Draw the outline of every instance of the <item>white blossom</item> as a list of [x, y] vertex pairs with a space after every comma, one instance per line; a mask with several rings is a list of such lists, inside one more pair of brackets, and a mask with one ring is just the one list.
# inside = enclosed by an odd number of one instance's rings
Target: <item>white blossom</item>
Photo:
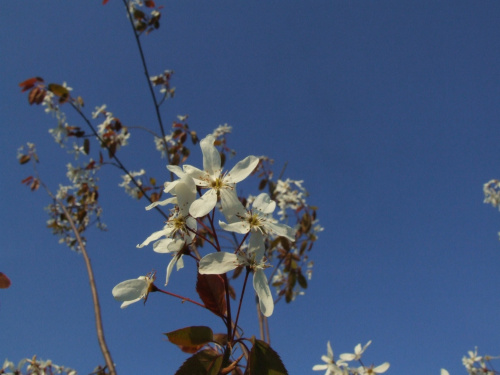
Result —
[[133, 303], [137, 302], [142, 299], [147, 300], [148, 295], [151, 290], [153, 283], [155, 279], [155, 274], [145, 276], [141, 276], [136, 279], [127, 280], [120, 283], [115, 286], [112, 291], [113, 297], [117, 300], [123, 302], [121, 306], [122, 309]]
[[259, 298], [260, 309], [264, 316], [268, 317], [272, 315], [274, 307], [274, 303], [268, 283], [267, 278], [263, 270], [268, 267], [264, 255], [265, 249], [264, 242], [264, 238], [260, 232], [253, 232], [250, 237], [248, 249], [246, 253], [241, 251], [237, 254], [225, 252], [219, 252], [208, 254], [199, 261], [199, 274], [223, 274], [232, 270], [239, 266], [248, 267], [253, 270], [253, 286]]
[[221, 228], [228, 231], [244, 234], [253, 231], [258, 231], [264, 234], [272, 233], [281, 236], [285, 237], [291, 241], [295, 241], [295, 230], [288, 226], [277, 222], [272, 216], [276, 206], [276, 202], [271, 200], [267, 193], [262, 193], [253, 200], [252, 209], [247, 211], [236, 197], [230, 196], [226, 202], [224, 212], [229, 224], [219, 221]]

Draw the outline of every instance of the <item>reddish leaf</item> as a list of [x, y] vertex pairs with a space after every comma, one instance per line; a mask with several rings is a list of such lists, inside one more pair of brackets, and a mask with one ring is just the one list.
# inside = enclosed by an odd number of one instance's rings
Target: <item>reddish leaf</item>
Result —
[[109, 0], [103, 0], [102, 5], [106, 5], [107, 4]]
[[223, 278], [219, 275], [203, 275], [198, 273], [196, 289], [201, 299], [206, 307], [215, 314], [219, 316], [225, 316], [227, 307], [226, 305], [225, 292], [225, 286]]
[[25, 164], [30, 161], [31, 158], [30, 155], [23, 155], [19, 160], [20, 164]]
[[22, 92], [24, 92], [32, 88], [36, 83], [37, 82], [43, 82], [43, 79], [39, 77], [34, 77], [20, 83], [19, 86], [22, 87]]
[[31, 105], [34, 103], [38, 105], [38, 104], [42, 103], [44, 98], [46, 94], [45, 90], [39, 87], [34, 87], [30, 92], [28, 98], [29, 104]]
[[151, 0], [146, 0], [145, 2], [145, 6], [150, 8], [154, 8], [155, 6], [155, 2]]
[[34, 177], [30, 176], [26, 178], [21, 181], [22, 184], [30, 184], [33, 179], [33, 178]]
[[178, 346], [181, 350], [185, 352], [192, 353], [196, 352], [208, 343], [213, 341], [213, 334], [212, 330], [208, 327], [204, 326], [192, 326], [176, 330], [165, 334], [170, 342]]
[[10, 279], [7, 276], [1, 272], [0, 273], [0, 288], [5, 289], [10, 287], [11, 283]]

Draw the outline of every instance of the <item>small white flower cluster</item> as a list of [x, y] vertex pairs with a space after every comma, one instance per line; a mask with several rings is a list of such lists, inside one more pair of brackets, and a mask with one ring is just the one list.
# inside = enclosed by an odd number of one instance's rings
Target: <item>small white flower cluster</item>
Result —
[[161, 158], [165, 158], [167, 157], [165, 144], [167, 144], [167, 146], [172, 146], [176, 144], [174, 140], [173, 139], [173, 133], [166, 135], [163, 140], [161, 137], [154, 137], [155, 146], [156, 150], [160, 152], [161, 154]]
[[500, 181], [495, 179], [493, 179], [483, 185], [483, 189], [484, 195], [485, 197], [483, 202], [487, 204], [491, 204], [494, 207], [498, 207], [500, 210]]
[[217, 139], [218, 138], [223, 136], [226, 134], [230, 134], [232, 131], [232, 126], [231, 126], [226, 123], [227, 124], [220, 125], [212, 132], [212, 136]]
[[[67, 138], [69, 123], [68, 125], [65, 113], [61, 111], [59, 106], [55, 102], [55, 95], [51, 91], [47, 91], [42, 104], [45, 108], [45, 112], [53, 115], [57, 120], [57, 127], [49, 129], [49, 132], [53, 137], [56, 143], [58, 143], [61, 147], [65, 147], [63, 143]], [[69, 90], [72, 88], [65, 87]]]
[[[367, 347], [371, 344], [371, 340], [362, 347], [359, 343], [354, 349], [354, 353], [345, 353], [340, 355], [338, 360], [335, 360], [333, 351], [329, 341], [327, 344], [327, 355], [324, 355], [320, 358], [326, 363], [313, 366], [313, 371], [321, 371], [326, 370], [325, 375], [357, 375], [380, 374], [385, 373], [391, 365], [387, 362], [377, 366], [372, 365], [367, 368], [361, 361], [362, 356]], [[354, 361], [359, 362], [360, 366], [353, 365], [353, 367], [348, 363]]]
[[146, 173], [144, 169], [139, 170], [141, 171], [130, 171], [129, 174], [123, 175], [121, 177], [123, 181], [118, 185], [123, 188], [124, 188], [126, 193], [129, 195], [134, 198], [138, 198], [140, 193], [140, 189], [136, 186], [131, 186], [132, 179], [131, 176], [134, 177], [135, 180], [141, 187], [143, 183], [140, 178], [136, 178], [143, 175]]
[[[487, 355], [483, 356], [479, 356], [477, 352], [477, 348], [473, 351], [468, 351], [468, 357], [466, 356], [462, 357], [462, 362], [467, 371], [468, 375], [496, 375], [499, 373], [490, 366], [488, 366], [490, 361], [493, 359], [499, 359], [500, 356], [494, 357]], [[441, 369], [441, 375], [450, 375], [446, 369]]]
[[113, 113], [106, 111], [107, 106], [105, 104], [100, 107], [96, 107], [95, 111], [92, 114], [92, 118], [95, 119], [101, 115], [104, 117], [104, 121], [97, 126], [97, 132], [101, 138], [105, 141], [110, 138], [112, 139], [112, 143], [117, 146], [126, 146], [130, 137], [130, 133], [121, 124], [117, 126], [118, 119], [113, 116]]
[[[175, 71], [169, 70], [165, 70], [162, 74], [150, 77], [150, 80], [154, 86], [161, 86], [160, 93], [164, 94], [165, 98], [169, 97], [173, 97], [175, 93], [175, 87], [173, 88], [170, 87], [170, 80]], [[159, 16], [159, 11], [153, 10], [151, 14], [152, 17], [156, 17]]]
[[[6, 359], [3, 364], [2, 368], [0, 370], [0, 374], [11, 375], [19, 375], [23, 374], [28, 375], [49, 375], [56, 374], [77, 375], [77, 372], [74, 370], [66, 367], [53, 364], [51, 360], [39, 360], [34, 356], [30, 359], [24, 359], [20, 361], [16, 367], [14, 363]], [[22, 369], [26, 366], [25, 370]]]
[[[484, 197], [485, 197], [483, 202], [487, 204], [491, 204], [492, 206], [500, 209], [500, 181], [495, 179], [492, 179], [483, 185], [483, 187]], [[499, 238], [500, 240], [500, 232], [498, 232]]]

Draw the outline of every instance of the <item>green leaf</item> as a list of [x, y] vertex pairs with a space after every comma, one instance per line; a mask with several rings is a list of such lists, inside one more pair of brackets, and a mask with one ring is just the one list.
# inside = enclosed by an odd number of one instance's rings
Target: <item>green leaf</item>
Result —
[[212, 349], [208, 349], [199, 352], [194, 355], [186, 360], [182, 366], [178, 369], [175, 375], [218, 375], [222, 365], [223, 359], [223, 355], [218, 353]]
[[61, 101], [65, 101], [69, 96], [69, 92], [68, 89], [58, 84], [49, 84], [48, 86], [48, 90], [52, 92], [55, 95], [61, 98]]
[[289, 375], [279, 356], [268, 344], [263, 341], [253, 338], [253, 342], [254, 344], [250, 352], [248, 363], [245, 375]]
[[299, 269], [298, 273], [298, 277], [297, 280], [299, 284], [303, 289], [307, 289], [307, 284], [308, 286], [307, 280], [303, 274], [302, 273], [300, 269]]
[[183, 350], [190, 352], [196, 351], [208, 343], [213, 341], [213, 334], [212, 330], [208, 327], [204, 326], [190, 326], [192, 327], [187, 327], [174, 331], [165, 334], [170, 342], [178, 346]]

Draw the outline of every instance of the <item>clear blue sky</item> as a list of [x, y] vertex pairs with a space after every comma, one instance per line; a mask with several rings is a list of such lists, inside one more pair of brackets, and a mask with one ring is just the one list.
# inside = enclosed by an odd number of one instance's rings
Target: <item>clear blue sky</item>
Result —
[[[164, 118], [168, 124], [178, 115], [189, 114], [189, 124], [203, 136], [223, 122], [233, 125], [232, 145], [238, 152], [237, 160], [250, 154], [274, 157], [278, 170], [287, 161], [287, 177], [304, 180], [325, 229], [311, 255], [316, 264], [308, 292], [291, 305], [278, 305], [271, 319], [272, 343], [292, 375], [311, 374], [330, 340], [336, 354], [351, 351], [355, 344], [373, 340], [366, 357], [367, 363], [391, 362], [390, 375], [438, 374], [443, 366], [453, 375], [465, 373], [460, 358], [477, 344], [481, 353], [500, 354], [500, 241], [500, 213], [483, 203], [482, 184], [492, 178], [500, 178], [500, 27], [500, 3], [496, 1], [317, 1], [250, 2], [165, 2], [160, 30], [143, 39], [152, 74], [173, 69], [177, 96], [164, 107]], [[121, 1], [111, 0], [106, 7], [95, 1], [7, 1], [0, 4], [1, 142], [2, 246], [0, 252], [0, 270], [11, 277], [12, 288], [0, 291], [0, 362], [6, 357], [14, 361], [35, 354], [87, 374], [102, 361], [95, 336], [91, 298], [82, 257], [61, 246], [45, 227], [48, 198], [43, 192], [32, 193], [19, 182], [30, 173], [30, 167], [17, 165], [16, 149], [27, 141], [36, 142], [41, 160], [40, 171], [52, 188], [63, 182], [68, 155], [54, 143], [47, 131], [55, 122], [39, 108], [29, 106], [17, 83], [38, 74], [51, 82], [67, 81], [84, 99], [89, 112], [103, 103], [126, 125], [156, 126], [138, 55]], [[118, 190], [119, 174], [111, 168], [102, 175], [101, 199], [109, 232], [88, 234], [89, 250], [97, 276], [107, 340], [120, 374], [173, 374], [186, 357], [161, 334], [188, 325], [219, 324], [202, 311], [168, 298], [153, 294], [145, 307], [136, 304], [122, 311], [110, 293], [115, 284], [157, 268], [161, 278], [170, 258], [134, 246], [162, 225], [162, 218]], [[168, 179], [164, 163], [154, 151], [138, 152], [151, 145], [147, 135], [134, 133], [122, 157], [132, 170], [144, 167], [159, 179]], [[191, 266], [172, 275], [170, 290], [195, 297]], [[201, 166], [201, 157], [197, 149], [189, 163]], [[247, 319], [254, 319], [253, 305], [248, 303]], [[257, 323], [251, 320], [246, 333], [251, 334]], [[68, 116], [71, 123], [82, 125], [76, 116]]]

